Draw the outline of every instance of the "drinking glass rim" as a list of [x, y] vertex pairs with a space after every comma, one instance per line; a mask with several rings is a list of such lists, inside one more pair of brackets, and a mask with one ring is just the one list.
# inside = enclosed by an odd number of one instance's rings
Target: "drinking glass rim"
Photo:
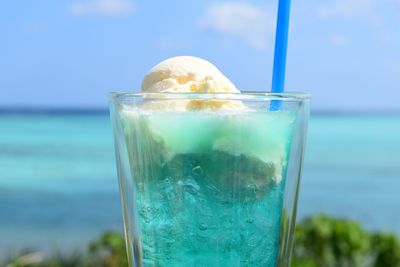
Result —
[[147, 93], [115, 92], [111, 92], [108, 94], [110, 101], [121, 101], [142, 99], [151, 100], [169, 100], [173, 99], [196, 100], [232, 100], [255, 101], [267, 101], [276, 100], [292, 102], [300, 102], [309, 100], [312, 96], [308, 93], [300, 92], [272, 93], [270, 92], [248, 91], [244, 91], [239, 93], [230, 93], [225, 92], [221, 93], [188, 92], [180, 93], [182, 92], [176, 93], [169, 92], [167, 93]]

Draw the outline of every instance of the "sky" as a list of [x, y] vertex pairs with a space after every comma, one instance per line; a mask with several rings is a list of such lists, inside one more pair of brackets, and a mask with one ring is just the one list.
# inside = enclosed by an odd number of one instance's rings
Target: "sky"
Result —
[[[229, 0], [219, 1], [197, 0], [172, 0], [166, 1], [140, 0], [2, 0], [0, 4], [0, 108], [107, 108], [107, 93], [111, 91], [138, 91], [143, 77], [150, 68], [166, 58], [179, 55], [191, 55], [201, 57], [213, 63], [241, 90], [269, 91], [271, 86], [277, 1], [273, 0]], [[383, 111], [400, 110], [400, 15], [400, 0], [292, 0], [292, 11], [287, 68], [286, 91], [304, 91], [312, 94], [312, 109], [323, 111]]]

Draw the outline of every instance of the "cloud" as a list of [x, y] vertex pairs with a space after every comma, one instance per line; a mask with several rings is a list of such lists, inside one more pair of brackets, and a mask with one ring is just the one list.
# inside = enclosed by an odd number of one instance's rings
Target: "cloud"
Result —
[[391, 40], [393, 35], [393, 26], [398, 24], [398, 16], [397, 14], [400, 0], [388, 0], [384, 1], [380, 0], [331, 0], [331, 2], [321, 6], [317, 10], [318, 17], [329, 20], [341, 20], [339, 19], [363, 23], [368, 25], [375, 35], [378, 40], [386, 42]]
[[83, 0], [80, 2], [75, 3], [70, 6], [70, 10], [73, 14], [81, 16], [96, 15], [128, 15], [132, 13], [135, 8], [135, 4], [134, 0]]
[[355, 17], [372, 17], [374, 8], [376, 1], [374, 0], [335, 0], [330, 3], [320, 6], [317, 10], [318, 15], [323, 18], [340, 17], [354, 18]]
[[332, 0], [326, 4], [322, 5], [317, 8], [317, 14], [320, 18], [327, 19], [332, 19], [343, 18], [353, 20], [359, 20], [369, 22], [372, 26], [377, 27], [381, 27], [385, 23], [387, 24], [390, 20], [394, 18], [398, 21], [398, 13], [400, 5], [400, 0]]
[[328, 36], [328, 39], [331, 45], [335, 47], [345, 47], [349, 45], [350, 44], [350, 40], [345, 36], [341, 34], [340, 34], [335, 33]]
[[275, 19], [267, 10], [251, 4], [242, 2], [223, 2], [221, 3], [214, 3], [208, 6], [206, 12], [200, 20], [199, 25], [202, 29], [211, 30], [226, 36], [240, 39], [248, 45], [254, 48], [263, 49], [267, 47], [269, 42], [272, 38], [275, 30]]

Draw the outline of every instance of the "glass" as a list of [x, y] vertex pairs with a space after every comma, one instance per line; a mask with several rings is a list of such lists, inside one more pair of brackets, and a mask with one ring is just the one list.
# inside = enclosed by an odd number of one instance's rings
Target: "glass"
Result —
[[127, 249], [130, 266], [169, 266], [173, 267], [204, 266], [245, 266], [288, 267], [290, 263], [300, 178], [302, 166], [306, 131], [309, 114], [309, 95], [296, 93], [275, 94], [263, 93], [215, 94], [184, 93], [174, 94], [144, 94], [110, 93], [110, 109], [114, 132], [117, 164], [123, 211]]

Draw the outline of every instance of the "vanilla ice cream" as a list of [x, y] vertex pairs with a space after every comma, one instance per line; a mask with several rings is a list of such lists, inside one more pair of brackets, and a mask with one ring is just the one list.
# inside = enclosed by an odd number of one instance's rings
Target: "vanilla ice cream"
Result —
[[178, 56], [166, 60], [153, 67], [145, 77], [141, 87], [143, 93], [187, 93], [191, 92], [206, 93], [240, 93], [240, 92], [229, 79], [224, 76], [214, 65], [207, 61], [200, 58], [189, 56]]
[[[234, 94], [240, 92], [231, 81], [222, 74], [214, 65], [207, 61], [200, 58], [189, 56], [178, 56], [166, 60], [153, 67], [145, 77], [141, 87], [143, 93], [223, 93]], [[246, 109], [245, 105], [240, 101], [224, 100], [230, 96], [219, 96], [218, 99], [208, 100], [201, 99], [195, 100], [164, 100], [160, 101], [154, 100], [150, 101], [145, 104], [148, 108], [155, 110], [162, 109], [177, 111], [200, 110], [227, 110], [231, 111], [240, 110], [242, 111]]]

